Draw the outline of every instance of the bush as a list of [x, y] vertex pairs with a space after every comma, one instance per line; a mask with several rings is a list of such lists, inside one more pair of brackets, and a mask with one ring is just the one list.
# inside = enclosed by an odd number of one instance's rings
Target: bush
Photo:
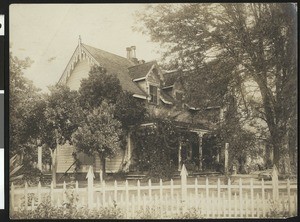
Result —
[[[114, 207], [102, 207], [98, 209], [90, 210], [86, 207], [78, 208], [78, 197], [73, 191], [67, 190], [66, 193], [66, 202], [63, 203], [62, 206], [56, 207], [58, 206], [52, 206], [51, 202], [51, 198], [49, 195], [45, 197], [39, 205], [33, 210], [25, 210], [24, 200], [22, 201], [21, 208], [18, 212], [14, 212], [10, 215], [12, 219], [120, 219], [124, 218], [123, 213], [115, 204]], [[33, 198], [37, 198], [33, 195], [28, 199], [30, 205]]]
[[196, 209], [197, 208], [192, 208], [188, 209], [185, 213], [177, 215], [174, 216], [173, 219], [200, 219], [204, 218], [201, 213], [201, 211]]
[[274, 202], [276, 201], [270, 200], [269, 199], [269, 203], [270, 209], [268, 213], [266, 215], [267, 218], [285, 218], [289, 217], [289, 213], [287, 207], [288, 206], [283, 205], [283, 209], [279, 209], [279, 203]]

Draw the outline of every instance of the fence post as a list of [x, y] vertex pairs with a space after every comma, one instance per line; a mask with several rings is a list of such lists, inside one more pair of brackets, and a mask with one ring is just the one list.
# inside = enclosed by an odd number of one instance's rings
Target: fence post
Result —
[[116, 203], [117, 201], [117, 182], [115, 179], [114, 184], [114, 199]]
[[253, 182], [253, 178], [251, 178], [250, 181], [250, 193], [251, 191], [250, 195], [252, 196], [250, 196], [251, 204], [251, 217], [254, 217], [254, 193]]
[[152, 192], [151, 188], [152, 190], [151, 183], [151, 179], [149, 179], [148, 182], [148, 188], [149, 200], [152, 206]]
[[262, 191], [262, 207], [263, 217], [265, 217], [266, 210], [265, 209], [265, 201], [266, 203], [265, 198], [265, 193], [264, 182], [263, 177], [261, 181]]
[[10, 193], [11, 198], [10, 201], [11, 211], [14, 211], [14, 190], [15, 190], [13, 182], [12, 181]]
[[141, 193], [140, 190], [140, 180], [138, 180], [137, 183], [137, 200], [138, 210], [140, 210], [141, 197], [140, 194]]
[[64, 180], [63, 187], [63, 205], [66, 201], [66, 183]]
[[128, 184], [128, 180], [126, 180], [125, 183], [125, 199], [126, 211], [126, 215], [128, 212], [128, 208], [130, 204], [129, 199], [129, 193]]
[[160, 215], [162, 218], [162, 214], [163, 202], [163, 186], [162, 179], [160, 179], [160, 187], [159, 185], [160, 191], [159, 201], [160, 209]]
[[197, 201], [198, 204], [198, 181], [196, 177], [195, 180], [195, 197]]
[[239, 205], [240, 209], [240, 217], [242, 217], [243, 213], [243, 203], [242, 188], [242, 180], [243, 179], [239, 178], [239, 200], [240, 204], [239, 202], [240, 207]]
[[205, 205], [206, 211], [206, 215], [208, 218], [209, 214], [209, 206], [208, 208], [209, 203], [208, 205], [209, 199], [209, 183], [207, 175], [206, 178], [206, 185], [205, 183], [206, 187], [205, 185], [206, 189], [206, 196], [205, 201], [206, 207]]
[[102, 182], [102, 206], [107, 206], [105, 205], [106, 203], [106, 184], [104, 179]]
[[229, 177], [228, 179], [228, 188], [227, 186], [228, 190], [228, 216], [231, 217], [231, 208], [232, 210], [231, 203], [231, 194], [232, 196], [231, 191], [231, 181]]
[[291, 180], [287, 179], [287, 188], [288, 202], [288, 207], [289, 215], [290, 217], [292, 213], [291, 208], [291, 202], [290, 187], [290, 181]]
[[276, 165], [273, 166], [272, 177], [272, 183], [273, 199], [276, 204], [279, 198], [278, 182], [278, 171]]
[[218, 178], [217, 185], [217, 191], [218, 189], [217, 193], [218, 191], [217, 204], [217, 212], [219, 218], [220, 215], [220, 209], [221, 195], [221, 185], [220, 178]]
[[88, 208], [91, 209], [93, 208], [93, 181], [95, 177], [94, 175], [92, 165], [91, 167], [90, 165], [89, 170], [87, 174], [86, 179], [88, 179], [88, 201], [87, 199], [88, 204]]
[[52, 180], [51, 182], [50, 189], [50, 197], [51, 207], [53, 205], [54, 201], [54, 196], [53, 198], [54, 195], [54, 191], [53, 193], [54, 188], [54, 184]]
[[75, 186], [75, 191], [76, 195], [79, 195], [78, 189], [79, 189], [78, 181], [76, 179]]
[[175, 198], [174, 197], [174, 189], [173, 185], [174, 187], [173, 183], [173, 179], [170, 180], [171, 192], [171, 200], [172, 202]]
[[188, 173], [186, 169], [185, 164], [183, 164], [182, 167], [180, 175], [181, 177], [181, 186], [182, 196], [183, 208], [184, 212], [186, 210], [187, 190], [187, 177]]
[[39, 180], [38, 187], [38, 206], [41, 202], [41, 183]]
[[27, 211], [28, 205], [28, 184], [26, 180], [25, 182], [24, 196], [25, 200], [25, 211]]

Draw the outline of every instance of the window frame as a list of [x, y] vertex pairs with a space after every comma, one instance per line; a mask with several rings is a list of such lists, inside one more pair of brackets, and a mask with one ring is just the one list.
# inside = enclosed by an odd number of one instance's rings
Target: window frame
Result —
[[[158, 93], [159, 95], [158, 90], [158, 86], [153, 84], [149, 84], [149, 94], [150, 96], [149, 103], [154, 104], [156, 104], [157, 106], [158, 102]], [[151, 89], [152, 87], [156, 89], [157, 90], [152, 91], [157, 93], [156, 94], [156, 95], [153, 94], [155, 93], [151, 94]], [[153, 98], [157, 98], [156, 99], [154, 102]]]

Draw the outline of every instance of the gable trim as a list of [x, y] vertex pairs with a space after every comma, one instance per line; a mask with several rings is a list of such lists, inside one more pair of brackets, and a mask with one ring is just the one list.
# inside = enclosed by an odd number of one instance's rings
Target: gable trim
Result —
[[160, 99], [166, 104], [172, 105], [173, 103], [165, 100], [164, 98], [160, 96]]
[[135, 94], [133, 94], [133, 97], [143, 99], [145, 99], [146, 101], [147, 97], [146, 96]]
[[134, 82], [141, 81], [141, 80], [145, 80], [147, 78], [145, 77], [140, 77], [142, 78], [133, 79]]
[[169, 85], [171, 86], [166, 86], [161, 89], [166, 89], [173, 88], [175, 86], [173, 85]]
[[97, 64], [95, 65], [100, 65], [99, 63], [87, 49], [80, 43], [81, 44], [77, 46], [71, 57], [60, 78], [58, 82], [58, 84], [63, 82], [66, 83], [68, 79], [71, 75], [78, 61], [83, 60], [83, 58], [87, 58], [90, 65]]

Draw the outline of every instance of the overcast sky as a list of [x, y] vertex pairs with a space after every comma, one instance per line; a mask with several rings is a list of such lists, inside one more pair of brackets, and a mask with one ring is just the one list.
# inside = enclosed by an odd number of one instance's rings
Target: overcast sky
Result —
[[144, 10], [145, 4], [71, 4], [59, 5], [15, 4], [10, 6], [10, 40], [11, 50], [15, 56], [21, 58], [30, 57], [34, 62], [30, 68], [25, 71], [25, 76], [33, 81], [36, 86], [47, 91], [47, 86], [55, 84], [59, 79], [78, 43], [78, 36], [81, 35], [82, 42], [91, 46], [122, 56], [126, 57], [126, 47], [134, 45], [137, 47], [137, 58], [147, 61], [161, 58], [157, 52], [159, 48], [157, 44], [151, 43], [149, 37], [132, 31], [132, 27], [135, 23], [134, 12], [140, 10]]

